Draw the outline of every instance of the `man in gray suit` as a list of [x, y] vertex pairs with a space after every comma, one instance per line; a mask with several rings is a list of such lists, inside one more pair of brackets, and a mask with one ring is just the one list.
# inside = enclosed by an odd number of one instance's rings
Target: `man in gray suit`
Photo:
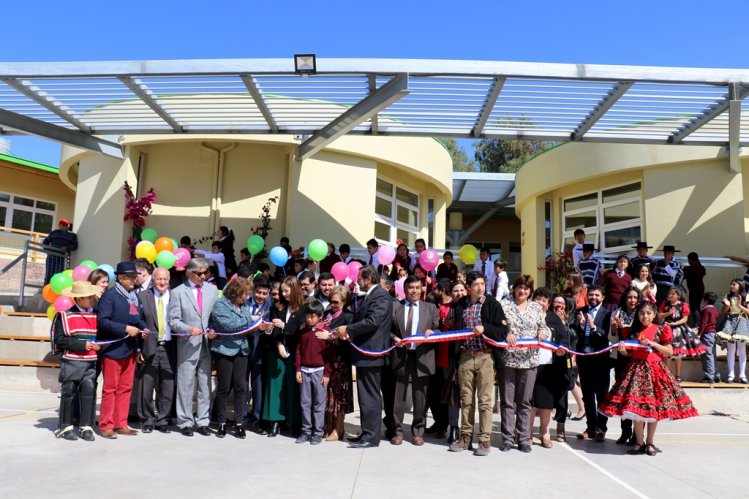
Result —
[[[202, 258], [193, 258], [186, 267], [186, 282], [172, 290], [168, 310], [169, 323], [172, 333], [191, 335], [177, 339], [177, 424], [184, 436], [193, 436], [193, 426], [197, 424], [199, 434], [210, 435], [209, 422], [211, 395], [211, 360], [208, 341], [205, 333], [213, 307], [218, 297], [218, 292], [215, 286], [204, 281], [210, 262]], [[197, 375], [197, 405], [195, 417], [193, 417], [192, 403]]]
[[[435, 374], [435, 344], [401, 344], [391, 353], [391, 366], [396, 380], [395, 389], [394, 417], [395, 421], [395, 435], [390, 439], [392, 445], [400, 445], [403, 441], [403, 418], [405, 410], [406, 396], [410, 376], [411, 381], [413, 405], [413, 418], [411, 428], [413, 445], [420, 446], [424, 444], [424, 437], [426, 414], [426, 392], [429, 376]], [[427, 338], [439, 324], [439, 317], [435, 305], [427, 302], [420, 301], [422, 294], [422, 284], [417, 276], [411, 275], [406, 278], [404, 285], [406, 296], [405, 300], [394, 304], [391, 336], [394, 342], [422, 332]]]

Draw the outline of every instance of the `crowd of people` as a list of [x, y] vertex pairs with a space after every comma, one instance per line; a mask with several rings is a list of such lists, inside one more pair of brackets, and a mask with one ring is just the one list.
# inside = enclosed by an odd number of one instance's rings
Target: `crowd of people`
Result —
[[[54, 346], [62, 353], [59, 438], [94, 440], [96, 379], [103, 373], [102, 399], [98, 419], [99, 436], [110, 439], [139, 433], [128, 425], [128, 417], [137, 416], [142, 433], [178, 431], [188, 438], [195, 434], [245, 438], [248, 431], [270, 437], [289, 434], [298, 444], [348, 439], [350, 448], [378, 447], [383, 436], [393, 445], [401, 445], [406, 437], [404, 418], [408, 390], [413, 400], [410, 443], [421, 447], [427, 434], [446, 440], [450, 452], [472, 450], [477, 456], [489, 455], [496, 384], [501, 416], [501, 451], [532, 452], [534, 420], [539, 417], [538, 444], [552, 448], [551, 421], [556, 421], [556, 441], [566, 441], [566, 419], [586, 420], [586, 428], [576, 438], [605, 442], [609, 416], [623, 418], [617, 443], [631, 445], [629, 453], [655, 455], [654, 434], [658, 420], [692, 417], [697, 413], [679, 383], [679, 357], [702, 354], [706, 380], [716, 381], [714, 346], [723, 340], [739, 358], [739, 380], [745, 383], [745, 343], [749, 339], [745, 287], [740, 279], [734, 280], [718, 314], [716, 293], [702, 291], [698, 314], [685, 299], [679, 278], [686, 274], [690, 292], [696, 288], [694, 269], [674, 267], [673, 248], [665, 247], [666, 262], [647, 257], [647, 243], [637, 243], [637, 258], [618, 257], [613, 268], [603, 271], [583, 238], [573, 250], [578, 266], [563, 294], [535, 285], [532, 276], [520, 275], [510, 284], [502, 259], [492, 260], [489, 248], [482, 248], [472, 268], [459, 269], [448, 250], [437, 268], [426, 272], [418, 263], [426, 243], [418, 239], [413, 252], [401, 244], [391, 265], [378, 262], [378, 241], [371, 239], [355, 280], [339, 280], [330, 272], [335, 263], [352, 261], [350, 246], [329, 244], [328, 256], [318, 262], [296, 256], [286, 237], [280, 242], [290, 255], [287, 264], [274, 269], [254, 261], [244, 248], [235, 261], [231, 229], [222, 228], [223, 240], [214, 241], [210, 252], [194, 251], [187, 236], [181, 242], [194, 256], [184, 268], [153, 268], [146, 259], [118, 263], [113, 284], [106, 272], [93, 271], [88, 282], [77, 282], [65, 292], [76, 304], [53, 319]], [[354, 409], [354, 368], [362, 432], [345, 435], [344, 420]], [[579, 404], [573, 417], [567, 402], [570, 390]], [[465, 334], [455, 341], [439, 341], [444, 332]], [[728, 382], [735, 379], [734, 364], [729, 358]], [[227, 402], [233, 393], [233, 417]], [[216, 389], [212, 390], [212, 372], [216, 372]], [[429, 411], [434, 424], [426, 425]]]

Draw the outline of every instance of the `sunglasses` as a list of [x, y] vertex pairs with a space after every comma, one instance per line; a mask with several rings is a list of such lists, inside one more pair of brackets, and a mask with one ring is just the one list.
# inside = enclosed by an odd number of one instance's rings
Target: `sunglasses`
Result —
[[330, 303], [333, 304], [341, 304], [342, 302], [338, 300], [331, 300]]
[[191, 271], [194, 275], [199, 276], [203, 276], [207, 274], [209, 272], [207, 271]]

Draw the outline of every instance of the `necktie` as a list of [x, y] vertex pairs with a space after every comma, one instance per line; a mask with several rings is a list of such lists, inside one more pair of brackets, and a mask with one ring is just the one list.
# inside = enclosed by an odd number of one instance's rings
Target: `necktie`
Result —
[[498, 273], [495, 277], [495, 280], [493, 286], [492, 296], [495, 296], [493, 297], [498, 298], [497, 295], [499, 279], [499, 275]]
[[485, 275], [486, 275], [486, 271], [485, 273], [486, 267], [486, 261], [483, 261], [482, 264], [482, 274]]
[[370, 255], [369, 262], [368, 264], [371, 265], [373, 264], [373, 255]]
[[165, 335], [165, 311], [163, 299], [163, 295], [160, 295], [157, 301], [157, 317], [158, 333], [157, 337], [158, 341], [162, 341]]
[[203, 297], [202, 288], [201, 286], [197, 286], [197, 300], [198, 310], [201, 315], [202, 315], [203, 311]]
[[[405, 336], [403, 337], [412, 335], [413, 321], [413, 311], [414, 307], [412, 303], [408, 303], [409, 310], [408, 311], [406, 326]], [[409, 348], [413, 350], [417, 347], [413, 343]]]

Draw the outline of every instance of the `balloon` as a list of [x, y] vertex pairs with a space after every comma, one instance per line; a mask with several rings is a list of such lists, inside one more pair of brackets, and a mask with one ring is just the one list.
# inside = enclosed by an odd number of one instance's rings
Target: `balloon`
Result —
[[427, 272], [431, 271], [436, 268], [439, 262], [439, 255], [435, 250], [431, 249], [427, 249], [421, 253], [419, 259], [419, 265]]
[[359, 271], [363, 265], [359, 262], [355, 261], [352, 261], [347, 264], [348, 270], [348, 275], [349, 279], [353, 282], [357, 282], [359, 275]]
[[269, 253], [269, 257], [272, 263], [277, 266], [284, 266], [288, 260], [289, 256], [287, 252], [282, 246], [276, 246], [271, 249]]
[[247, 241], [247, 248], [252, 256], [256, 255], [262, 251], [265, 245], [265, 243], [262, 237], [258, 235], [254, 235], [249, 237]]
[[395, 292], [397, 296], [401, 299], [405, 299], [405, 292], [404, 285], [406, 278], [407, 277], [403, 277], [399, 279], [394, 283], [395, 288]]
[[54, 305], [52, 303], [48, 308], [46, 312], [46, 314], [49, 319], [49, 320], [53, 320], [57, 312]]
[[114, 269], [111, 265], [107, 264], [101, 264], [103, 265], [99, 265], [98, 269], [105, 271], [108, 274], [110, 283], [114, 281], [115, 279]]
[[78, 265], [80, 266], [84, 266], [88, 267], [91, 271], [95, 270], [97, 268], [97, 264], [92, 260], [84, 260]]
[[177, 241], [173, 238], [170, 238], [173, 244], [173, 250], [179, 247], [179, 245]]
[[377, 253], [380, 264], [385, 265], [389, 265], [394, 259], [396, 255], [396, 250], [391, 245], [387, 244], [383, 244], [378, 247]]
[[182, 248], [178, 248], [173, 251], [176, 258], [174, 264], [175, 266], [183, 268], [190, 262], [191, 256], [189, 250]]
[[164, 251], [172, 252], [175, 247], [171, 238], [166, 237], [158, 238], [154, 244], [157, 253]]
[[71, 287], [74, 281], [72, 277], [64, 273], [59, 273], [54, 275], [53, 275], [49, 283], [52, 290], [55, 294], [61, 295], [63, 290]]
[[59, 296], [55, 301], [53, 305], [54, 309], [58, 312], [63, 312], [71, 308], [74, 304], [73, 299], [67, 296]]
[[73, 269], [73, 274], [72, 276], [74, 281], [83, 281], [87, 280], [92, 271], [88, 266], [82, 264], [78, 266]]
[[45, 301], [49, 303], [54, 303], [54, 301], [60, 296], [53, 291], [52, 290], [50, 284], [46, 284], [48, 285], [45, 285], [42, 291], [42, 295]]
[[459, 251], [459, 255], [461, 260], [466, 264], [473, 264], [476, 260], [478, 256], [478, 249], [474, 246], [470, 244], [466, 244], [461, 247]]
[[172, 251], [164, 250], [160, 251], [156, 257], [156, 262], [157, 266], [162, 268], [169, 269], [174, 266], [176, 260], [176, 256]]
[[146, 241], [141, 241], [136, 247], [135, 254], [137, 258], [142, 258], [146, 259], [149, 263], [153, 263], [156, 260], [157, 252], [153, 243]]
[[334, 264], [331, 269], [331, 272], [337, 281], [341, 281], [345, 279], [349, 274], [349, 270], [347, 265], [344, 262], [340, 261]]
[[324, 259], [327, 255], [328, 251], [328, 247], [326, 242], [320, 239], [313, 239], [309, 244], [307, 248], [307, 252], [309, 257], [313, 260], [318, 262]]
[[144, 228], [141, 232], [141, 240], [144, 241], [148, 241], [152, 243], [156, 242], [156, 241], [158, 237], [158, 233], [152, 228], [146, 227], [148, 228]]
[[73, 270], [71, 269], [66, 269], [68, 270], [64, 270], [62, 273], [68, 276], [72, 277]]

